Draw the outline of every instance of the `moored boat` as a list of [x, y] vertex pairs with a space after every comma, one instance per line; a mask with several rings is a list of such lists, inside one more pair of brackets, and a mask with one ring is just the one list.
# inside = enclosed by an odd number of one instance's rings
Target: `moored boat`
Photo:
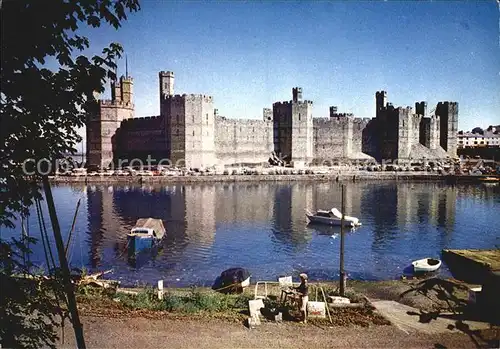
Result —
[[245, 288], [250, 285], [250, 279], [251, 275], [249, 271], [243, 268], [238, 267], [236, 268], [231, 268], [224, 271], [221, 274], [217, 279], [214, 284], [213, 289], [226, 293], [229, 292], [241, 292]]
[[147, 218], [138, 219], [135, 225], [127, 236], [127, 241], [129, 252], [132, 255], [144, 250], [150, 249], [159, 241], [164, 237], [166, 230], [161, 219]]
[[[306, 210], [306, 216], [311, 223], [316, 223], [329, 225], [334, 226], [342, 226], [342, 213], [335, 208], [333, 208], [329, 211], [323, 210], [318, 210], [314, 214]], [[345, 215], [343, 225], [349, 227], [356, 227], [361, 225], [358, 218], [353, 217]]]
[[442, 264], [441, 260], [432, 258], [427, 258], [418, 260], [412, 262], [413, 268], [415, 273], [422, 272], [431, 272], [435, 271], [440, 268], [441, 264]]
[[480, 178], [479, 180], [484, 183], [500, 183], [500, 178], [494, 177], [482, 177], [484, 178]]

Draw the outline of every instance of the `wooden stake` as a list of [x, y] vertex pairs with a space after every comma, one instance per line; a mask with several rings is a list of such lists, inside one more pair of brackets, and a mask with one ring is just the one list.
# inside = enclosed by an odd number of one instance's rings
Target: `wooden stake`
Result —
[[79, 317], [73, 286], [71, 282], [69, 269], [66, 257], [64, 244], [55, 208], [55, 206], [48, 177], [45, 174], [42, 179], [45, 196], [50, 217], [59, 258], [59, 262], [62, 273], [63, 282], [67, 296], [68, 306], [71, 316], [71, 320], [74, 330], [78, 349], [85, 349], [86, 347], [84, 339], [83, 330]]
[[328, 303], [322, 286], [320, 288], [322, 293], [325, 304], [326, 310], [328, 314], [330, 323], [333, 324], [333, 323], [329, 309]]
[[341, 231], [340, 254], [340, 296], [344, 297], [345, 295], [345, 282], [344, 259], [344, 239], [344, 227], [345, 205], [345, 194], [344, 185], [342, 185], [341, 188], [341, 209], [342, 213], [341, 220]]
[[164, 293], [163, 286], [163, 280], [159, 280], [158, 283], [158, 298], [159, 300], [163, 300]]

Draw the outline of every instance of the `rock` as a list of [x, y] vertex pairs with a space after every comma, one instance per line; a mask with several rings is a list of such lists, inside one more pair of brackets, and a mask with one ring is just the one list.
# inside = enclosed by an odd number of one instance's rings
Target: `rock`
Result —
[[351, 303], [349, 299], [349, 298], [338, 296], [330, 296], [328, 297], [331, 301], [331, 303], [336, 304], [349, 304]]

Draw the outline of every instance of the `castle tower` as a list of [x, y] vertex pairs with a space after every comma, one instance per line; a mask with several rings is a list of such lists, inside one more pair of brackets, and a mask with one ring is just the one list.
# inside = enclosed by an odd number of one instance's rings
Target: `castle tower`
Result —
[[440, 144], [440, 119], [439, 115], [432, 115], [430, 119], [430, 133], [429, 148], [432, 149], [437, 149]]
[[337, 116], [338, 112], [338, 107], [336, 106], [330, 106], [329, 109], [329, 116], [332, 117], [333, 117]]
[[377, 91], [375, 96], [376, 98], [376, 117], [378, 118], [382, 110], [386, 108], [387, 104], [387, 92], [385, 91]]
[[278, 102], [273, 104], [274, 142], [274, 146], [275, 152], [300, 167], [299, 163], [309, 164], [313, 159], [313, 145], [314, 137], [312, 111], [313, 102], [308, 100], [302, 101], [302, 90], [300, 87], [292, 88], [293, 100], [289, 102]]
[[114, 137], [122, 121], [134, 117], [134, 109], [132, 89], [133, 83], [131, 78], [127, 78], [121, 77], [119, 86], [115, 81], [111, 83], [111, 100], [100, 100], [97, 114], [88, 116], [86, 125], [87, 161], [87, 167], [98, 167], [102, 169], [109, 168], [112, 164], [114, 160], [114, 150], [116, 145], [114, 143]]
[[439, 102], [436, 108], [435, 114], [440, 117], [440, 144], [443, 149], [447, 152], [450, 157], [455, 158], [457, 157], [457, 143], [458, 121], [458, 102]]
[[159, 74], [160, 97], [160, 98], [164, 98], [166, 96], [170, 96], [174, 95], [174, 73], [170, 71], [164, 72], [166, 71], [160, 71]]
[[169, 156], [174, 166], [192, 168], [204, 168], [212, 166], [216, 164], [215, 144], [215, 116], [212, 97], [203, 95], [189, 94], [191, 95], [183, 95], [167, 96], [163, 102], [163, 109], [168, 142]]

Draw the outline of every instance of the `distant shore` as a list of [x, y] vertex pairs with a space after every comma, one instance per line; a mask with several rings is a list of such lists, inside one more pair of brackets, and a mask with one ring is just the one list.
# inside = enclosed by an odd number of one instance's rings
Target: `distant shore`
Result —
[[[51, 177], [52, 183], [115, 183], [122, 184], [146, 183], [150, 184], [157, 183], [192, 183], [225, 182], [252, 182], [265, 181], [269, 182], [280, 181], [308, 181], [313, 182], [348, 181], [385, 180], [420, 181], [444, 181], [447, 177], [446, 175], [424, 172], [384, 172], [350, 171], [348, 172], [342, 172], [322, 174], [284, 174], [276, 175], [262, 174], [248, 175], [244, 174], [240, 175], [231, 175], [213, 174], [174, 176], [71, 176], [63, 176]], [[477, 180], [476, 176], [467, 179], [471, 180]]]

